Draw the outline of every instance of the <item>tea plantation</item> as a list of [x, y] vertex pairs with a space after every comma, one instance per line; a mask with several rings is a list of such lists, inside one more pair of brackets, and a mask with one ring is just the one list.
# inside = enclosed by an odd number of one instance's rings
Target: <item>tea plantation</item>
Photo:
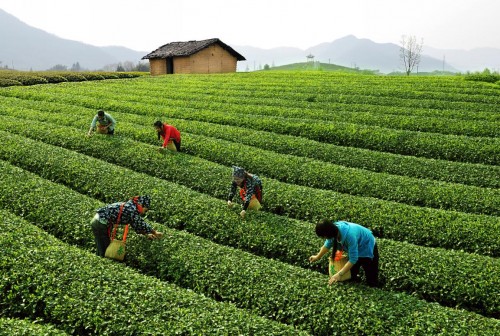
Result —
[[[0, 250], [0, 334], [45, 335], [500, 335], [500, 85], [466, 80], [462, 77], [397, 77], [319, 72], [263, 72], [202, 75], [176, 75], [64, 82], [0, 88]], [[324, 242], [314, 234], [314, 223], [323, 217], [363, 224], [375, 233], [380, 254], [380, 289], [346, 282], [328, 286], [327, 259], [311, 265], [308, 260]], [[97, 257], [89, 222], [98, 207], [144, 193], [153, 196], [147, 220], [166, 237], [153, 242], [131, 232], [124, 264]], [[229, 210], [226, 203], [234, 164], [262, 177], [264, 188], [263, 212], [250, 212], [241, 220], [238, 207]], [[183, 152], [162, 154], [152, 123], [159, 118], [181, 130]], [[117, 120], [115, 135], [86, 137], [92, 118], [102, 108]]]

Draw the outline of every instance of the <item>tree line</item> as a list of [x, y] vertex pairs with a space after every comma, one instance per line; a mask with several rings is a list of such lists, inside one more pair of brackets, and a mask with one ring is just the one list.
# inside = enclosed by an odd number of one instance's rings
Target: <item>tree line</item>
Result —
[[[149, 72], [150, 68], [149, 63], [141, 62], [134, 63], [130, 61], [121, 62], [112, 64], [105, 65], [101, 70], [105, 71], [128, 72]], [[72, 64], [72, 66], [68, 68], [66, 65], [58, 64], [47, 70], [51, 71], [72, 71], [77, 72], [89, 70], [84, 68], [77, 62]]]

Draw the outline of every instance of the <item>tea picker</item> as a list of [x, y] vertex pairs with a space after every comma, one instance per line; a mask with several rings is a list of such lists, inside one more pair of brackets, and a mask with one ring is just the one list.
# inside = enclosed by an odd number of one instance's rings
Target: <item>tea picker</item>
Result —
[[86, 136], [91, 136], [95, 131], [100, 134], [114, 135], [115, 125], [116, 127], [116, 122], [114, 118], [110, 114], [106, 113], [102, 110], [99, 110], [92, 120], [90, 128]]
[[233, 204], [232, 201], [236, 193], [238, 186], [240, 189], [240, 196], [243, 202], [242, 209], [240, 216], [244, 218], [247, 210], [254, 210], [258, 211], [261, 207], [262, 199], [262, 181], [258, 176], [247, 172], [242, 168], [237, 166], [233, 166], [232, 181], [227, 201], [229, 207], [231, 208]]
[[[310, 256], [309, 261], [314, 262], [319, 260], [331, 250], [330, 264], [335, 267], [335, 271], [330, 273], [329, 285], [339, 281], [343, 281], [349, 278], [349, 271], [351, 281], [358, 282], [358, 275], [360, 268], [363, 268], [366, 278], [367, 284], [372, 287], [378, 287], [379, 259], [378, 250], [375, 238], [370, 230], [358, 224], [344, 221], [340, 221], [334, 222], [328, 219], [323, 219], [315, 226], [316, 235], [321, 238], [325, 239], [324, 244], [316, 255]], [[348, 260], [343, 261], [343, 250], [348, 252]]]
[[166, 149], [172, 151], [181, 152], [181, 135], [177, 128], [173, 126], [158, 120], [153, 125], [157, 133], [158, 139], [163, 138], [163, 143], [159, 150], [160, 152]]
[[[136, 233], [145, 235], [149, 239], [158, 239], [162, 237], [163, 233], [157, 231], [143, 219], [144, 214], [149, 210], [151, 200], [149, 196], [137, 196], [124, 202], [116, 202], [97, 209], [96, 213], [91, 221], [91, 225], [95, 240], [97, 249], [97, 255], [103, 257], [109, 257], [114, 259], [123, 260], [125, 252], [125, 242], [128, 231], [129, 224]], [[124, 226], [123, 239], [118, 241], [116, 238], [117, 230], [120, 226]]]

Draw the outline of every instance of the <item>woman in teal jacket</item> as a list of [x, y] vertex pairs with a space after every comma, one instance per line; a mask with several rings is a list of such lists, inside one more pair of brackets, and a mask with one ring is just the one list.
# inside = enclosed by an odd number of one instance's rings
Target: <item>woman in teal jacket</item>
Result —
[[350, 270], [351, 272], [351, 281], [359, 282], [358, 275], [360, 267], [363, 267], [369, 287], [378, 287], [378, 275], [379, 271], [378, 262], [379, 259], [378, 250], [374, 236], [370, 230], [358, 224], [341, 221], [333, 222], [332, 220], [324, 219], [317, 224], [315, 229], [317, 236], [326, 239], [318, 254], [309, 257], [310, 262], [314, 262], [319, 260], [332, 249], [332, 258], [334, 258], [337, 250], [343, 250], [348, 252], [348, 261], [343, 268], [329, 279], [329, 285], [340, 280], [340, 277]]

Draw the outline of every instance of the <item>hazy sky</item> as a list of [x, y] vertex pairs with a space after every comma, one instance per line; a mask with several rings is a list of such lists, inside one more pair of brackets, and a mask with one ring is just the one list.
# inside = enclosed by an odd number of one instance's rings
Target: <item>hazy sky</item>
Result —
[[151, 51], [166, 43], [176, 41], [198, 40], [217, 37], [229, 45], [251, 46], [266, 48], [289, 46], [304, 49], [352, 34], [359, 38], [366, 38], [378, 43], [399, 43], [402, 35], [412, 35], [423, 39], [424, 45], [441, 49], [470, 49], [480, 47], [491, 47], [500, 48], [500, 0], [301, 0], [250, 0], [246, 1], [224, 0], [87, 0], [83, 1], [63, 0], [0, 0], [0, 8], [8, 12], [27, 24], [64, 38], [99, 46], [119, 45], [140, 51]]

